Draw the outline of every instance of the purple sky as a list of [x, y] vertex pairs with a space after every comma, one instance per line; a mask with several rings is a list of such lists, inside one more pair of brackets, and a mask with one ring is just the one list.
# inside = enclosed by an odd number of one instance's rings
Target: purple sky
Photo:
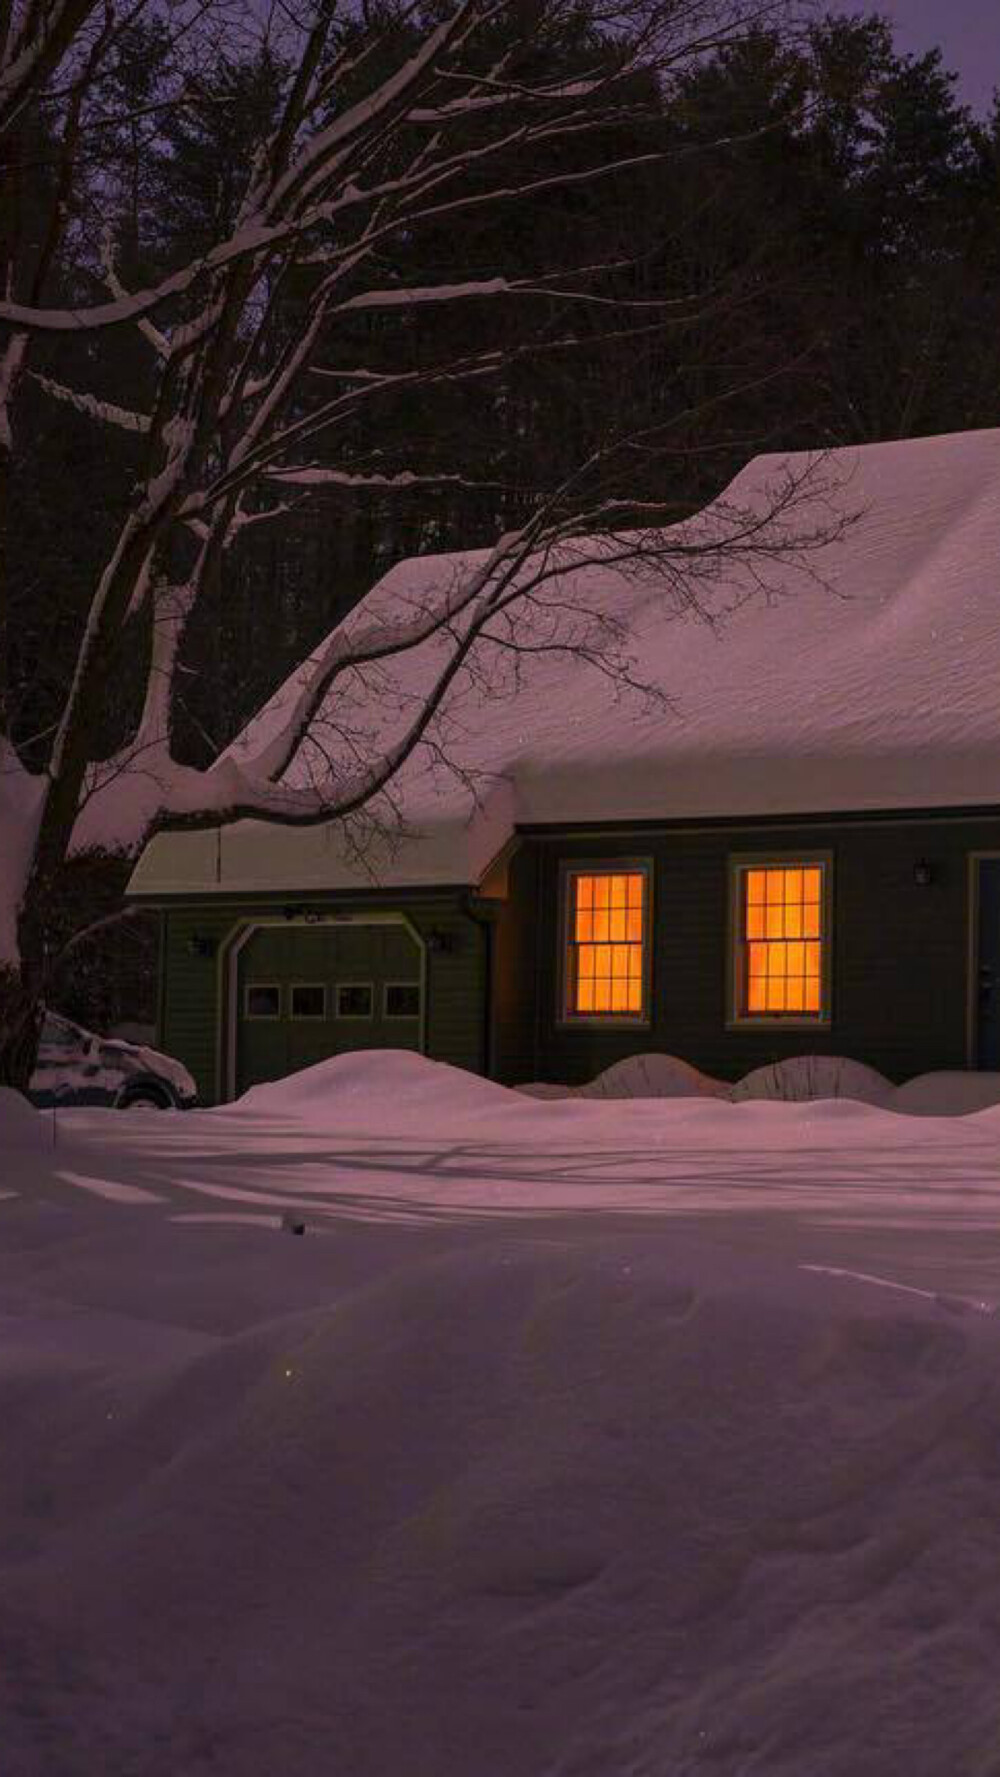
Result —
[[989, 108], [994, 87], [1000, 86], [1000, 0], [835, 0], [836, 9], [849, 13], [868, 11], [881, 13], [894, 23], [896, 45], [904, 52], [919, 53], [938, 44], [942, 49], [945, 66], [959, 74], [960, 98], [979, 114]]

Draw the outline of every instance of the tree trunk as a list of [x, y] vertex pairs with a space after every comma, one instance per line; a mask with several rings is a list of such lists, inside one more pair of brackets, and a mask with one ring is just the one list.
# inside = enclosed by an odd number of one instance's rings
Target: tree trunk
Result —
[[43, 921], [37, 909], [31, 912], [22, 911], [18, 928], [20, 959], [18, 966], [0, 965], [0, 1087], [8, 1086], [26, 1094], [36, 1065], [45, 1005], [45, 960], [46, 952]]

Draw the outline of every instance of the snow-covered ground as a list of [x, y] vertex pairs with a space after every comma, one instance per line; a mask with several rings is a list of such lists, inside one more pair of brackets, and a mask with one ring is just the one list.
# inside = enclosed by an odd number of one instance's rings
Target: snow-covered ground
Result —
[[[21, 1777], [672, 1777], [994, 1777], [1000, 1759], [1000, 1110], [920, 1118], [845, 1100], [803, 1104], [712, 1099], [534, 1100], [407, 1055], [347, 1057], [214, 1113], [35, 1112], [0, 1097], [0, 1771]], [[306, 1222], [304, 1239], [281, 1230], [288, 1211]]]

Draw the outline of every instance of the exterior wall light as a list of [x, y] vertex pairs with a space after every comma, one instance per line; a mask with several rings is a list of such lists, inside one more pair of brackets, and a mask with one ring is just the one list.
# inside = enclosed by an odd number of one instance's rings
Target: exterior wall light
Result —
[[187, 942], [187, 950], [190, 955], [206, 958], [214, 957], [217, 951], [218, 946], [215, 938], [196, 933], [192, 933]]
[[934, 880], [934, 872], [932, 864], [926, 859], [920, 858], [915, 861], [913, 872], [913, 879], [915, 884], [920, 887], [930, 886]]

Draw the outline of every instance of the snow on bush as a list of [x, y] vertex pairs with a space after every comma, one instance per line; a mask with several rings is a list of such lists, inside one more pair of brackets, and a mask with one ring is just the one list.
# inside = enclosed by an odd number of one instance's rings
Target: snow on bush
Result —
[[916, 1076], [895, 1089], [886, 1101], [886, 1108], [909, 1115], [936, 1116], [966, 1115], [1000, 1105], [1000, 1073], [983, 1071], [937, 1071]]
[[848, 1058], [832, 1056], [804, 1055], [790, 1058], [752, 1070], [729, 1090], [733, 1102], [758, 1099], [803, 1102], [810, 1100], [844, 1098], [883, 1107], [894, 1091], [891, 1082], [875, 1069]]
[[579, 1096], [597, 1098], [622, 1098], [725, 1097], [729, 1095], [729, 1085], [705, 1074], [689, 1063], [677, 1057], [658, 1052], [629, 1057], [614, 1064], [593, 1080], [579, 1089]]
[[738, 1101], [762, 1099], [798, 1102], [826, 1098], [845, 1098], [883, 1106], [894, 1092], [891, 1083], [873, 1068], [846, 1058], [809, 1055], [794, 1057], [756, 1069], [734, 1086], [705, 1074], [683, 1059], [665, 1054], [651, 1053], [633, 1056], [612, 1065], [587, 1084], [575, 1087], [536, 1082], [517, 1087], [518, 1092], [545, 1099], [570, 1097], [599, 1099], [656, 1098], [711, 1098]]
[[517, 1087], [519, 1092], [542, 1099], [570, 1097], [602, 1099], [701, 1097], [727, 1098], [730, 1091], [729, 1085], [705, 1074], [683, 1059], [663, 1053], [652, 1052], [631, 1056], [613, 1064], [589, 1082], [575, 1088], [541, 1082], [534, 1082]]

